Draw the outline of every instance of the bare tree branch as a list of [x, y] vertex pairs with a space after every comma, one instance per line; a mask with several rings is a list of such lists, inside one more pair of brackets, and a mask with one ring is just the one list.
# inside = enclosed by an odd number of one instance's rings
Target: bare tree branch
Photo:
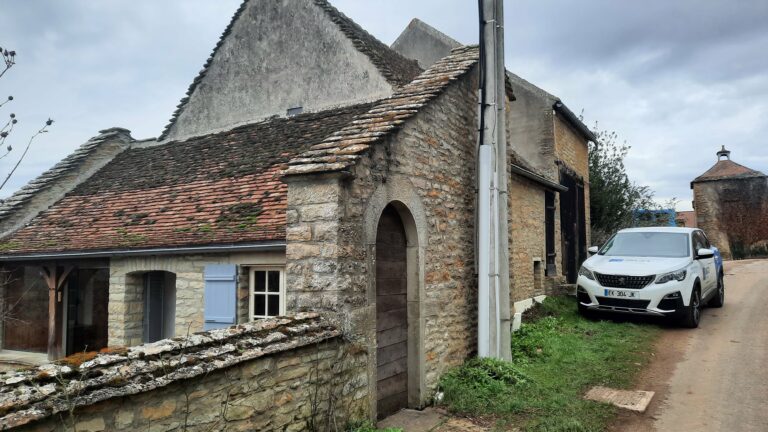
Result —
[[5, 179], [0, 186], [0, 191], [3, 188], [16, 170], [26, 155], [32, 143], [36, 137], [44, 133], [48, 132], [47, 127], [53, 124], [53, 119], [47, 119], [46, 124], [31, 137], [24, 151], [21, 156], [16, 163], [13, 168], [8, 174]]
[[0, 72], [0, 78], [15, 64], [15, 58], [16, 52], [12, 50], [10, 51], [0, 48], [0, 52], [2, 52], [2, 56], [4, 61], [5, 68]]

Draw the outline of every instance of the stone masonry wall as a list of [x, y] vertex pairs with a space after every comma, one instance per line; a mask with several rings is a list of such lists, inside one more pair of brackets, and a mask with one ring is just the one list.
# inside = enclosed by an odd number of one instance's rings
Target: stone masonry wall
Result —
[[239, 264], [238, 291], [238, 323], [249, 322], [248, 314], [249, 288], [248, 267], [255, 265], [272, 265], [280, 267], [284, 266], [284, 254], [277, 252], [271, 253], [247, 253], [203, 255], [148, 256], [120, 258], [113, 258], [110, 263], [109, 322], [109, 338], [108, 342], [110, 346], [134, 346], [143, 343], [143, 319], [144, 315], [143, 292], [144, 287], [143, 274], [152, 271], [163, 271], [176, 274], [175, 336], [181, 336], [203, 330], [204, 320], [204, 267], [209, 264]]
[[[510, 240], [510, 301], [514, 302], [545, 294], [546, 244], [545, 219], [545, 191], [541, 186], [517, 175], [512, 175], [509, 182]], [[536, 266], [538, 274], [533, 273]], [[533, 265], [538, 260], [538, 266]]]
[[523, 86], [514, 86], [514, 92], [516, 100], [509, 103], [507, 114], [507, 139], [509, 144], [515, 152], [519, 154], [537, 170], [555, 182], [558, 178], [557, 173], [553, 171], [553, 156], [555, 152], [554, 119], [553, 109], [551, 100]]
[[[74, 358], [65, 366], [45, 365], [31, 371], [0, 375], [0, 424], [3, 430], [46, 432], [76, 430], [80, 432], [123, 431], [283, 431], [324, 430], [330, 419], [342, 428], [354, 421], [369, 418], [365, 352], [340, 338], [340, 332], [314, 315], [306, 314], [294, 317], [260, 321], [241, 326], [136, 347], [126, 351], [103, 354], [76, 364]], [[66, 411], [75, 408], [72, 417]]]
[[768, 179], [761, 177], [744, 179], [727, 179], [694, 183], [694, 202], [698, 227], [704, 230], [713, 245], [719, 248], [725, 259], [738, 259], [768, 255]]
[[[356, 165], [351, 178], [316, 175], [289, 179], [287, 220], [287, 265], [289, 309], [317, 309], [335, 311], [341, 324], [369, 347], [369, 377], [375, 377], [376, 318], [375, 313], [375, 231], [383, 205], [397, 201], [408, 235], [409, 257], [409, 292], [408, 297], [409, 339], [418, 338], [419, 345], [408, 355], [424, 356], [414, 367], [424, 368], [420, 378], [409, 378], [409, 387], [423, 388], [418, 401], [410, 400], [410, 405], [419, 405], [434, 392], [440, 374], [448, 368], [459, 364], [476, 349], [476, 284], [474, 270], [474, 172], [476, 136], [476, 78], [472, 75], [452, 84], [442, 95], [425, 107], [398, 132], [375, 145], [370, 154]], [[418, 320], [418, 332], [411, 334], [410, 327]]]

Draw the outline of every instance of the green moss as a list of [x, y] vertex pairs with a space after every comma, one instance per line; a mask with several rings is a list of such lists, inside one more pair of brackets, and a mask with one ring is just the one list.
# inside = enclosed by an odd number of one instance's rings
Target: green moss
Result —
[[6, 251], [18, 249], [23, 245], [20, 242], [16, 241], [9, 241], [7, 242], [0, 242], [0, 251]]
[[217, 227], [226, 228], [230, 231], [244, 231], [257, 228], [258, 222], [258, 217], [263, 213], [263, 209], [259, 203], [238, 203], [222, 209], [216, 220]]
[[147, 236], [139, 234], [129, 233], [127, 229], [122, 227], [115, 229], [118, 236], [118, 242], [122, 245], [126, 246], [130, 246], [142, 243], [147, 240]]

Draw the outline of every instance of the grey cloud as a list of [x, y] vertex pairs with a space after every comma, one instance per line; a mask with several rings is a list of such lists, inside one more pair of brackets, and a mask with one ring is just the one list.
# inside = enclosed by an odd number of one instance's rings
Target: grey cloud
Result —
[[[683, 208], [690, 205], [689, 182], [715, 163], [715, 151], [724, 143], [734, 151], [734, 161], [768, 172], [765, 137], [768, 131], [768, 3], [764, 0], [675, 0], [624, 1], [606, 0], [518, 0], [506, 2], [505, 28], [508, 66], [517, 73], [563, 98], [574, 112], [584, 111], [589, 123], [599, 119], [601, 127], [616, 131], [633, 146], [626, 164], [634, 181], [652, 186], [659, 198], [679, 197]], [[33, 156], [22, 167], [11, 190], [46, 169], [101, 128], [118, 125], [132, 129], [137, 137], [157, 136], [241, 0], [122, 0], [100, 1], [11, 0], [0, 20], [6, 43], [20, 51], [20, 61], [13, 73], [0, 80], [0, 95], [12, 89], [19, 102], [14, 108], [27, 124], [19, 137], [27, 136], [33, 126], [51, 115], [59, 120], [51, 134], [40, 141]], [[464, 43], [477, 43], [477, 2], [462, 0], [331, 0], [333, 4], [385, 43], [391, 43], [414, 16], [420, 18]]]

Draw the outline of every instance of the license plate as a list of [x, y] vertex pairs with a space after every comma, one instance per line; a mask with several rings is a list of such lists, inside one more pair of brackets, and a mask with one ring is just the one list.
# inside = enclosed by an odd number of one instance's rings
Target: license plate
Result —
[[637, 293], [632, 291], [623, 291], [619, 290], [605, 289], [603, 294], [607, 297], [626, 298], [635, 298], [637, 297]]

